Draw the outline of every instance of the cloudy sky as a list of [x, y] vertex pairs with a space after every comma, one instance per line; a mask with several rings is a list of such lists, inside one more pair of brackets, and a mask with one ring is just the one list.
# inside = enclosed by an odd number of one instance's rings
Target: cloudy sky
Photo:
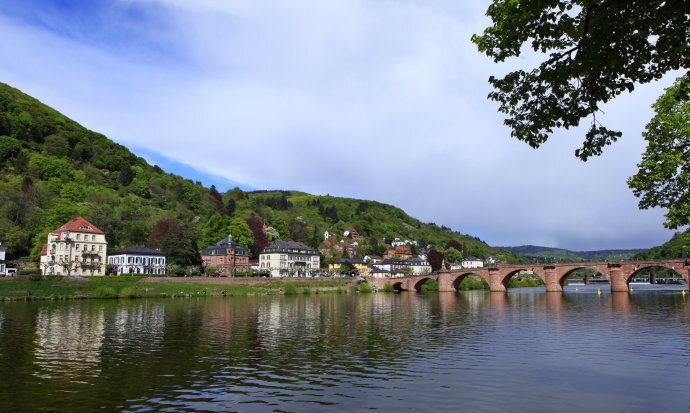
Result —
[[535, 65], [535, 56], [526, 56], [499, 66], [478, 52], [469, 38], [491, 23], [484, 15], [490, 1], [422, 0], [89, 0], [0, 0], [0, 80], [33, 96], [92, 130], [98, 131], [168, 171], [223, 189], [239, 186], [245, 189], [286, 189], [379, 201], [399, 206], [414, 217], [479, 237], [493, 246], [533, 244], [579, 250], [650, 247], [667, 241], [673, 233], [663, 228], [663, 210], [639, 211], [625, 180], [635, 172], [645, 145], [640, 133], [653, 114], [650, 106], [679, 73], [671, 74], [655, 84], [641, 86], [604, 107], [600, 120], [625, 135], [602, 156], [583, 163], [572, 155], [584, 138], [583, 129], [558, 132], [537, 151], [512, 138], [495, 103], [487, 100], [489, 74], [501, 75], [516, 67]]

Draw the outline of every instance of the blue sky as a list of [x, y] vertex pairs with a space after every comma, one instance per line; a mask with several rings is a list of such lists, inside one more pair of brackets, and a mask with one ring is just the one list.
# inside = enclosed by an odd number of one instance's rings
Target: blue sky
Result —
[[380, 201], [401, 207], [414, 217], [476, 236], [495, 246], [532, 244], [580, 250], [611, 248], [646, 248], [665, 242], [673, 233], [663, 228], [662, 210], [640, 211], [624, 180], [634, 174], [645, 145], [640, 133], [652, 115], [651, 104], [673, 81], [678, 72], [606, 104], [598, 120], [625, 135], [602, 155], [583, 164], [572, 155], [584, 138], [583, 128], [558, 131], [537, 151], [511, 138], [495, 103], [487, 100], [489, 75], [500, 75], [516, 67], [530, 67], [538, 61], [530, 53], [499, 66], [478, 52], [468, 39], [490, 23], [484, 14], [489, 1], [460, 2], [448, 0], [334, 0], [328, 1], [172, 0], [18, 1], [0, 0], [0, 37], [4, 39], [0, 59], [0, 81], [21, 89], [89, 128], [102, 133], [167, 171], [223, 189], [239, 186], [246, 189], [289, 189]]

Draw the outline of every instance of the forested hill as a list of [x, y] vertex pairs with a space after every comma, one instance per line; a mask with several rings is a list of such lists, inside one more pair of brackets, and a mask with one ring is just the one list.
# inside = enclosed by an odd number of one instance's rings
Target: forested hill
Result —
[[688, 258], [690, 258], [690, 228], [683, 232], [676, 232], [672, 238], [667, 242], [659, 246], [639, 252], [634, 257], [641, 260], [656, 259]]
[[508, 247], [498, 247], [529, 259], [540, 261], [544, 260], [552, 262], [565, 262], [619, 260], [629, 259], [644, 250], [638, 249], [622, 249], [589, 251], [572, 251], [564, 249], [527, 245], [526, 246]]
[[382, 253], [385, 241], [396, 237], [418, 241], [420, 245], [432, 244], [441, 250], [451, 239], [461, 244], [465, 256], [497, 255], [505, 260], [515, 260], [514, 255], [490, 247], [476, 238], [412, 218], [399, 209], [379, 202], [313, 195], [292, 191], [260, 191], [248, 193], [236, 188], [223, 193], [150, 165], [143, 159], [98, 133], [88, 130], [35, 99], [0, 82], [0, 235], [8, 240], [7, 260], [24, 259], [37, 260], [48, 233], [75, 215], [80, 215], [105, 232], [110, 250], [132, 245], [145, 245], [165, 251], [172, 261], [180, 265], [198, 265], [200, 250], [232, 232], [234, 239], [247, 247], [255, 256], [271, 238], [300, 240], [314, 247], [321, 243], [326, 230], [342, 235], [346, 227], [354, 227], [364, 238], [360, 254]]

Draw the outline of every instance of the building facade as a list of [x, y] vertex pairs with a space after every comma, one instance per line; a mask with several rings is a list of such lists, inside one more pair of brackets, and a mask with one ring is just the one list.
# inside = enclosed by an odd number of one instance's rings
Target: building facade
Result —
[[350, 259], [340, 258], [342, 259], [337, 259], [330, 264], [329, 265], [329, 271], [333, 273], [339, 271], [340, 267], [344, 265], [352, 268], [356, 270], [358, 275], [364, 276], [368, 276], [371, 271], [371, 267], [369, 267], [365, 261], [360, 259]]
[[268, 273], [271, 277], [314, 276], [318, 273], [320, 266], [320, 258], [317, 251], [300, 242], [290, 241], [276, 241], [275, 243], [265, 248], [259, 258], [259, 271], [262, 273]]
[[480, 258], [470, 256], [463, 259], [462, 264], [462, 268], [479, 268], [483, 267], [483, 260], [479, 259]]
[[141, 246], [133, 246], [110, 254], [108, 257], [108, 263], [113, 275], [140, 274], [154, 274], [161, 275], [166, 273], [166, 259], [165, 254], [159, 251]]
[[107, 259], [107, 243], [103, 232], [82, 217], [72, 217], [67, 223], [48, 234], [47, 241], [44, 245], [41, 253], [40, 264], [43, 275], [68, 275], [91, 276], [101, 276], [105, 275]]
[[202, 251], [202, 262], [206, 268], [212, 267], [216, 269], [218, 273], [223, 276], [229, 276], [237, 272], [247, 272], [251, 270], [251, 264], [249, 261], [249, 254], [247, 250], [232, 240], [232, 234], [212, 246], [205, 247]]

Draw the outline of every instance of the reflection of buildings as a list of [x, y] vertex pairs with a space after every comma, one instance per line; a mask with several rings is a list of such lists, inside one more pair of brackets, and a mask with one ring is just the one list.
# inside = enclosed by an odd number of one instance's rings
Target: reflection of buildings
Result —
[[45, 307], [40, 309], [37, 316], [36, 331], [36, 362], [42, 369], [42, 375], [50, 379], [62, 378], [68, 381], [80, 376], [97, 376], [100, 372], [99, 368], [100, 354], [104, 336], [104, 309], [101, 307], [95, 310], [84, 305], [70, 305], [58, 308]]

